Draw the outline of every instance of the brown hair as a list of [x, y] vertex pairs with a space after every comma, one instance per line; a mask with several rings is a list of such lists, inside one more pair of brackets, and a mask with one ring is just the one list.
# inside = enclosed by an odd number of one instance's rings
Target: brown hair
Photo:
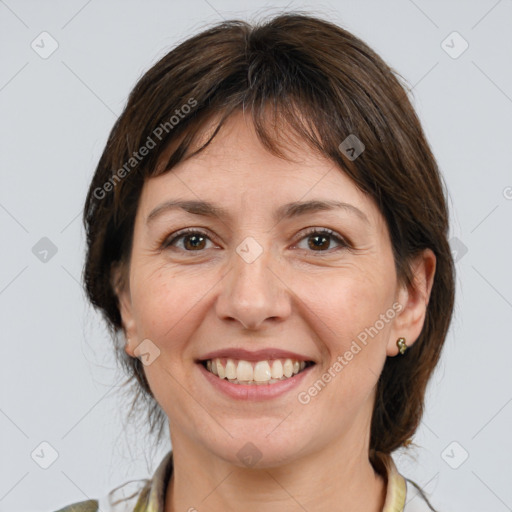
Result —
[[[86, 200], [83, 218], [87, 236], [87, 252], [84, 274], [85, 287], [92, 304], [101, 310], [115, 339], [122, 333], [122, 323], [112, 276], [114, 265], [120, 265], [126, 278], [138, 201], [145, 179], [168, 171], [179, 162], [196, 154], [209, 144], [227, 118], [240, 109], [250, 111], [259, 139], [274, 155], [284, 157], [276, 125], [285, 126], [314, 150], [329, 158], [376, 202], [388, 225], [398, 277], [401, 283], [412, 284], [410, 261], [423, 249], [430, 248], [436, 255], [436, 273], [422, 331], [416, 343], [402, 357], [388, 357], [378, 383], [371, 427], [370, 449], [388, 454], [405, 443], [416, 430], [423, 412], [426, 385], [438, 361], [451, 319], [454, 301], [454, 266], [448, 242], [448, 214], [442, 179], [415, 112], [395, 72], [361, 40], [335, 24], [300, 13], [287, 13], [253, 26], [238, 20], [222, 22], [182, 42], [146, 72], [133, 89], [123, 112], [114, 125], [92, 181]], [[116, 343], [116, 354], [137, 392], [131, 410], [141, 398], [147, 408], [151, 432], [159, 427], [159, 439], [166, 418], [151, 392], [140, 360], [127, 356], [122, 343]], [[340, 149], [340, 143], [352, 134], [363, 142], [366, 150], [354, 160]], [[208, 122], [220, 115], [212, 136], [196, 152], [190, 150]], [[160, 165], [162, 154], [172, 148], [164, 165]]]

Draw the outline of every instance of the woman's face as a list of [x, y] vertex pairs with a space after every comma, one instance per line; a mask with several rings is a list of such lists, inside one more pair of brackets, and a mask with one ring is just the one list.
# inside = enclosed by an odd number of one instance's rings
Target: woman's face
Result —
[[[422, 330], [424, 307], [409, 291], [398, 286], [387, 224], [375, 205], [337, 166], [306, 149], [294, 151], [292, 163], [269, 154], [260, 144], [251, 125], [241, 114], [233, 116], [203, 152], [167, 173], [145, 182], [137, 212], [129, 273], [129, 287], [121, 295], [123, 321], [129, 342], [126, 349], [131, 356], [142, 356], [145, 372], [154, 395], [169, 418], [173, 445], [183, 442], [237, 465], [247, 464], [247, 455], [267, 468], [342, 444], [346, 449], [360, 451], [368, 440], [375, 387], [387, 355], [397, 355], [396, 338], [404, 336], [410, 346]], [[216, 372], [261, 381], [284, 374], [281, 382], [248, 385], [231, 383], [207, 370], [201, 362], [215, 354], [221, 357], [222, 368]], [[207, 203], [223, 211], [217, 217], [204, 206], [190, 207], [192, 202]], [[300, 361], [315, 362], [293, 377], [285, 375], [301, 366]], [[299, 209], [297, 203], [339, 203], [343, 206], [308, 206]], [[174, 201], [188, 202], [185, 208], [169, 206]], [[187, 227], [192, 233], [179, 233]]]

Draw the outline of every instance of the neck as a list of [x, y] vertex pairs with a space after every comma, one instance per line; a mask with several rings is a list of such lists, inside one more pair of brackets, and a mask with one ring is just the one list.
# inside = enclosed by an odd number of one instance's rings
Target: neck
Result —
[[353, 444], [345, 442], [337, 446], [329, 445], [323, 450], [315, 452], [289, 463], [264, 469], [243, 468], [225, 461], [199, 446], [186, 436], [172, 435], [174, 467], [173, 474], [166, 491], [165, 512], [192, 511], [207, 510], [211, 512], [219, 512], [227, 510], [243, 510], [247, 512], [281, 512], [285, 510], [314, 510], [318, 512], [338, 510], [349, 510], [353, 512], [381, 512], [384, 505], [386, 490], [384, 478], [375, 471], [368, 458], [368, 446], [360, 446], [355, 449]]

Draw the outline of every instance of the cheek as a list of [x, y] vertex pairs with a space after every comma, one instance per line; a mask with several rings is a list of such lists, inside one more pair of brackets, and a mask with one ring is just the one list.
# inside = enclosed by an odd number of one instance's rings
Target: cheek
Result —
[[187, 269], [179, 271], [164, 266], [157, 269], [143, 269], [134, 276], [135, 284], [132, 295], [138, 330], [139, 339], [149, 338], [159, 347], [163, 354], [174, 353], [173, 357], [168, 359], [167, 364], [176, 364], [179, 359], [189, 357], [187, 347], [199, 325], [204, 322], [207, 308], [211, 307], [212, 288], [219, 279], [217, 275], [204, 270], [200, 272]]
[[[386, 359], [386, 347], [395, 312], [392, 307], [394, 295], [393, 272], [385, 272], [376, 266], [372, 271], [340, 273], [336, 279], [331, 279], [324, 288], [324, 293], [314, 292], [312, 288], [305, 290], [304, 297], [309, 297], [308, 308], [316, 314], [311, 317], [314, 324], [313, 331], [319, 334], [328, 355], [324, 364], [324, 370], [329, 370], [339, 376], [338, 383], [342, 383], [346, 392], [355, 395], [369, 392], [375, 383]], [[344, 399], [346, 403], [346, 393], [343, 393]]]
[[173, 329], [178, 329], [186, 327], [184, 319], [184, 312], [195, 299], [193, 286], [183, 288], [170, 272], [166, 272], [161, 269], [150, 273], [142, 271], [135, 275], [133, 281], [135, 285], [132, 292], [132, 298], [140, 336], [148, 337], [158, 344], [162, 343], [165, 333], [171, 333]]
[[357, 272], [350, 271], [341, 273], [337, 276], [332, 276], [325, 282], [323, 287], [319, 290], [317, 281], [314, 287], [305, 287], [301, 298], [306, 301], [308, 305], [325, 323], [335, 333], [344, 339], [348, 336], [356, 336], [360, 332], [374, 324], [382, 314], [392, 307], [394, 294], [393, 281], [383, 273]]
[[[136, 285], [133, 290], [132, 297], [136, 319], [139, 340], [150, 339], [158, 348], [160, 352], [154, 363], [144, 368], [147, 380], [158, 402], [163, 405], [165, 410], [178, 406], [182, 399], [186, 398], [179, 383], [185, 381], [190, 362], [190, 343], [205, 313], [204, 309], [208, 296], [204, 276], [186, 277], [164, 269], [146, 273], [140, 272], [135, 278]], [[173, 396], [174, 403], [166, 403]]]

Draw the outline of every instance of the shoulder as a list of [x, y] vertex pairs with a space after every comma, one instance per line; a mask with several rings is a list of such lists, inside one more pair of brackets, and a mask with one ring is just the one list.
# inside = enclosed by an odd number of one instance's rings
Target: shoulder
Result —
[[137, 510], [144, 506], [141, 510], [146, 510], [148, 494], [150, 490], [152, 481], [147, 479], [142, 479], [124, 483], [104, 496], [98, 499], [94, 499], [73, 503], [55, 512], [130, 512]]
[[148, 478], [131, 480], [120, 485], [98, 500], [94, 499], [74, 503], [56, 511], [57, 512], [131, 512], [135, 511], [142, 512], [162, 512], [164, 509], [164, 504], [166, 488], [173, 471], [173, 453], [171, 449], [161, 461], [152, 478]]
[[375, 468], [379, 473], [386, 476], [387, 482], [386, 500], [384, 505], [383, 512], [437, 512], [429, 502], [429, 500], [424, 491], [413, 481], [401, 475], [398, 470], [391, 455], [379, 452], [374, 453], [373, 461]]
[[86, 501], [78, 502], [67, 506], [55, 512], [97, 512], [99, 504], [98, 500], [88, 500]]
[[172, 474], [173, 466], [173, 455], [171, 449], [163, 459], [157, 469], [152, 478], [147, 478], [131, 480], [122, 484], [98, 499], [92, 499], [74, 503], [58, 510], [55, 512], [132, 512], [136, 510], [139, 512], [145, 512], [151, 510], [151, 512], [160, 512], [164, 510], [163, 505], [165, 497], [166, 486]]
[[405, 506], [402, 512], [436, 512], [429, 502], [427, 497], [420, 487], [412, 481], [406, 478], [406, 499]]

